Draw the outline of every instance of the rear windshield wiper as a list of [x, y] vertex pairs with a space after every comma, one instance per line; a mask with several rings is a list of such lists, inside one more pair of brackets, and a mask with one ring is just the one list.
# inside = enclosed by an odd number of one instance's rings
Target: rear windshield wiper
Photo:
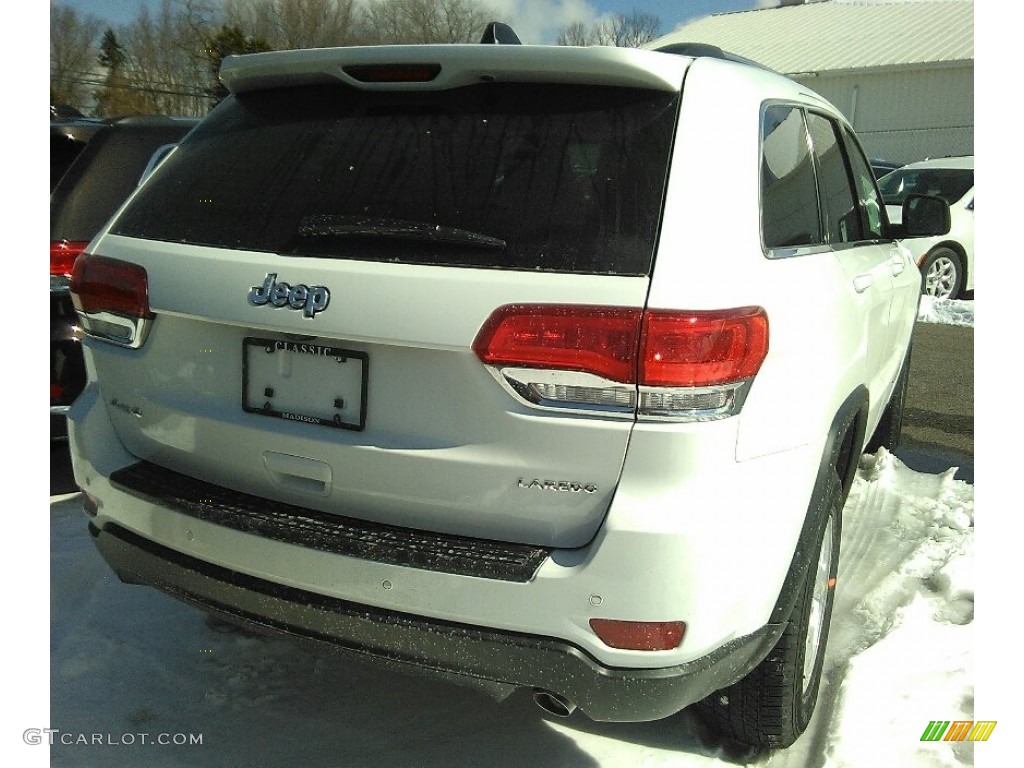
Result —
[[299, 222], [298, 233], [300, 237], [316, 238], [329, 237], [375, 238], [411, 241], [423, 241], [497, 249], [506, 249], [506, 240], [458, 228], [435, 224], [397, 219], [340, 215], [316, 215], [305, 217]]

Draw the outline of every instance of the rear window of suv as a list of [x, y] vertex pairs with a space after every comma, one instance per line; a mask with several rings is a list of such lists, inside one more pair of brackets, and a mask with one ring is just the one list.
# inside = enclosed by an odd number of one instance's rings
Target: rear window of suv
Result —
[[576, 85], [491, 83], [438, 92], [366, 92], [340, 85], [321, 85], [255, 92], [229, 97], [190, 136], [117, 221], [112, 232], [132, 237], [293, 255], [420, 264], [639, 276], [650, 271], [658, 231], [679, 94], [632, 89]]

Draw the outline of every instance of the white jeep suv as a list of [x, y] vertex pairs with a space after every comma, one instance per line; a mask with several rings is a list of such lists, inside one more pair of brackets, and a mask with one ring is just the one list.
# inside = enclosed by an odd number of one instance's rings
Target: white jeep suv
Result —
[[89, 385], [69, 412], [74, 468], [97, 547], [122, 580], [155, 586], [205, 609], [320, 640], [360, 656], [486, 688], [499, 696], [527, 687], [546, 710], [612, 722], [663, 718], [697, 702], [730, 737], [755, 745], [787, 746], [802, 732], [814, 707], [835, 583], [843, 502], [865, 445], [896, 443], [919, 292], [919, 273], [890, 233], [869, 163], [840, 112], [804, 87], [749, 63], [670, 51], [495, 45], [446, 45], [298, 50], [228, 58], [220, 77], [231, 93], [172, 153], [76, 262], [71, 290], [84, 328]]

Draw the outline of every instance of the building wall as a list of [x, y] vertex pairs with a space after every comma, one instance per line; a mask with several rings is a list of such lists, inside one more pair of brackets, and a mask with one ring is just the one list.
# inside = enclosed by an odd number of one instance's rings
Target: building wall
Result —
[[936, 66], [918, 65], [910, 67], [790, 76], [812, 88], [837, 106], [852, 123], [869, 156], [905, 163], [931, 157], [974, 154], [974, 114], [973, 61], [949, 65]]

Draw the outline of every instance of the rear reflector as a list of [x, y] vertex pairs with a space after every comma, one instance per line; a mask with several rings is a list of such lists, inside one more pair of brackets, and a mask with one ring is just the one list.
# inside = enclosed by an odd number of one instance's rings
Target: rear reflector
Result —
[[589, 621], [591, 628], [604, 643], [612, 648], [632, 650], [651, 651], [670, 650], [678, 647], [682, 641], [685, 629], [685, 623], [680, 621], [664, 622], [637, 622], [595, 618]]
[[60, 241], [51, 241], [50, 260], [50, 277], [70, 276], [77, 257], [83, 253], [89, 241], [72, 241], [62, 240]]

